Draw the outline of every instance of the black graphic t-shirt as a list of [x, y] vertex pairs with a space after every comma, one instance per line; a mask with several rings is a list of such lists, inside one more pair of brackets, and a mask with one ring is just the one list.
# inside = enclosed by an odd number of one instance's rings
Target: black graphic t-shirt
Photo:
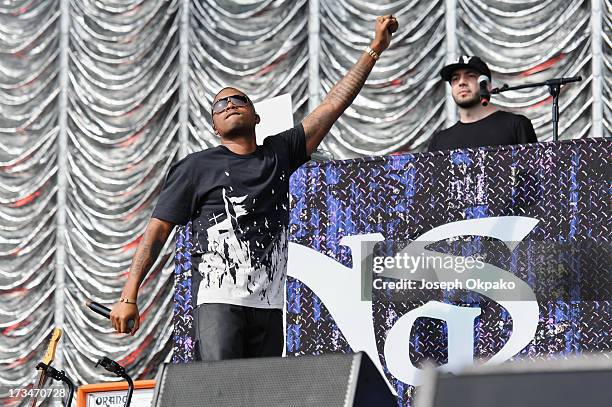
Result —
[[292, 129], [268, 138], [250, 155], [237, 155], [223, 145], [189, 155], [171, 168], [152, 217], [183, 225], [192, 220], [193, 245], [192, 258], [192, 292], [195, 304], [212, 303], [226, 303], [261, 308], [282, 308], [288, 251], [289, 193], [289, 176], [300, 166], [308, 160], [303, 126], [299, 124]]
[[537, 142], [537, 138], [531, 122], [527, 117], [503, 111], [497, 111], [478, 121], [471, 123], [466, 123], [458, 122], [452, 126], [433, 135], [428, 146], [428, 151], [434, 151], [465, 148], [472, 148], [488, 146], [514, 145], [518, 144], [533, 143]]

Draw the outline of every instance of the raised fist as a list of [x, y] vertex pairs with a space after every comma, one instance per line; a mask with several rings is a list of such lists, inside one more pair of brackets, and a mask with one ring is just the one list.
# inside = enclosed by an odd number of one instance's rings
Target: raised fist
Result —
[[380, 55], [381, 53], [389, 47], [393, 33], [396, 32], [399, 26], [396, 18], [391, 15], [377, 17], [376, 21], [375, 30], [375, 37], [370, 47], [376, 52]]

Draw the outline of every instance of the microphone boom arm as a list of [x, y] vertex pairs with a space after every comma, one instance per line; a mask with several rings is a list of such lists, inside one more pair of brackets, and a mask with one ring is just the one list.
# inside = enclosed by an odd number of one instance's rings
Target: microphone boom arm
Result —
[[492, 89], [490, 93], [491, 95], [495, 94], [499, 94], [506, 91], [547, 86], [550, 94], [553, 98], [552, 109], [553, 139], [554, 142], [558, 141], [558, 129], [559, 115], [560, 117], [558, 100], [560, 92], [561, 85], [582, 81], [582, 76], [575, 76], [577, 77], [557, 78], [550, 79], [543, 82], [533, 83], [515, 86], [510, 87], [508, 84], [503, 84], [501, 87]]

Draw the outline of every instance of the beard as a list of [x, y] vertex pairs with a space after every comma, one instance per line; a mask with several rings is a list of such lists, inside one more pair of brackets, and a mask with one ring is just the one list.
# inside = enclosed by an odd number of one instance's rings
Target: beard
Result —
[[476, 106], [480, 103], [480, 100], [479, 95], [473, 95], [472, 97], [468, 99], [464, 99], [460, 101], [458, 101], [456, 97], [452, 96], [455, 102], [459, 107], [464, 108], [470, 108]]

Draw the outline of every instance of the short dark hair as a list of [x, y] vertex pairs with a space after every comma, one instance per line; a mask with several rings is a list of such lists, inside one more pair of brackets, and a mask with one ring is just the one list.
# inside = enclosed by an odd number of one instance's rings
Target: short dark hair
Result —
[[245, 93], [239, 89], [231, 86], [226, 86], [228, 87], [224, 87], [215, 94], [212, 101], [214, 102], [217, 98], [219, 95], [219, 94], [228, 89], [232, 89], [237, 91], [241, 93], [246, 96], [247, 96], [246, 93]]

